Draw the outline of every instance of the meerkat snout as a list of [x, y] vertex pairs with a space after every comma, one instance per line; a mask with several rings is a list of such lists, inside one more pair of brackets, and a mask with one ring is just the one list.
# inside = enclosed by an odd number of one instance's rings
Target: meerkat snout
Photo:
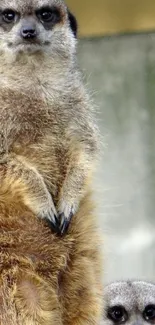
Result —
[[22, 25], [20, 32], [21, 36], [24, 40], [29, 40], [32, 39], [30, 40], [34, 39], [33, 40], [37, 38], [38, 33], [35, 25], [34, 22], [28, 22], [30, 21], [26, 22]]

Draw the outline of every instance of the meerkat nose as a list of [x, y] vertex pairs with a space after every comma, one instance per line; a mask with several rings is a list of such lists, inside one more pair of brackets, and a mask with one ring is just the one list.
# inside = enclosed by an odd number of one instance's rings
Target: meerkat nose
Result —
[[36, 29], [31, 27], [32, 26], [26, 26], [22, 28], [21, 32], [21, 36], [25, 39], [31, 39], [36, 37], [37, 36]]

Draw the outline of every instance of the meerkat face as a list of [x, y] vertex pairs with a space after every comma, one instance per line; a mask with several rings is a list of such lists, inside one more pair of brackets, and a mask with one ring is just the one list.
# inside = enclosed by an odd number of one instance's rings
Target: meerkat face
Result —
[[105, 287], [105, 294], [104, 298], [105, 304], [105, 308], [103, 320], [102, 325], [119, 325], [123, 324], [128, 325], [148, 325], [155, 324], [155, 285], [153, 284], [141, 281], [134, 281], [130, 282], [119, 282], [113, 283]]
[[74, 17], [68, 10], [66, 6], [62, 0], [0, 0], [0, 51], [19, 53], [23, 52], [30, 53], [38, 51], [43, 52], [49, 52], [50, 55], [55, 54], [62, 56], [63, 55], [68, 55], [74, 52], [77, 27], [76, 19]]

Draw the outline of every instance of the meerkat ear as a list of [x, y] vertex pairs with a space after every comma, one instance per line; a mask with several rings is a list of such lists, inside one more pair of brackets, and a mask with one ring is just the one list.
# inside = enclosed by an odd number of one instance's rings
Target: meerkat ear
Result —
[[77, 21], [74, 15], [68, 10], [68, 15], [70, 26], [72, 30], [75, 37], [77, 37], [78, 27]]

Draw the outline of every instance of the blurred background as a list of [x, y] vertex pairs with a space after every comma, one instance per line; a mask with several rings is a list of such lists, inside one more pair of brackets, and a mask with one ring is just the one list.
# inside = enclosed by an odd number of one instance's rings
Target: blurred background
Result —
[[133, 278], [155, 280], [155, 156], [155, 32], [155, 0], [68, 0], [67, 4], [79, 21], [79, 39], [78, 54], [79, 64], [89, 89], [90, 89], [99, 112], [97, 115], [103, 141], [102, 154], [95, 179], [96, 187], [96, 198], [98, 202], [99, 220], [103, 232], [104, 240], [105, 262], [105, 282], [121, 279]]

